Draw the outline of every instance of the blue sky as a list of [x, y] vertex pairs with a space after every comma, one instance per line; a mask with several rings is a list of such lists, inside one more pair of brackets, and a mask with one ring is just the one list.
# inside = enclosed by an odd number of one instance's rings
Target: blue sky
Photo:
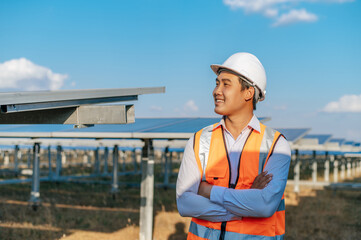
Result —
[[359, 0], [252, 0], [191, 0], [97, 1], [75, 1], [65, 0], [23, 1], [0, 1], [0, 91], [9, 91], [47, 89], [82, 89], [166, 86], [166, 94], [140, 96], [136, 103], [136, 117], [153, 117], [214, 116], [212, 94], [215, 76], [208, 65], [215, 63], [221, 63], [233, 53], [243, 51], [254, 53], [264, 65], [268, 79], [266, 100], [258, 104], [256, 115], [273, 118], [268, 124], [273, 127], [312, 127], [312, 133], [327, 133], [361, 142], [361, 4]]

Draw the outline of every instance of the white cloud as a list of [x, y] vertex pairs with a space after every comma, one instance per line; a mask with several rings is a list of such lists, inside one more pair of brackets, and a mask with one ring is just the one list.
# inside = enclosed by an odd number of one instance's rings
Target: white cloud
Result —
[[196, 112], [200, 109], [198, 107], [193, 100], [190, 100], [186, 102], [183, 108], [186, 111]]
[[245, 10], [246, 13], [261, 13], [267, 16], [267, 11], [275, 12], [280, 6], [278, 5], [283, 4], [284, 4], [291, 1], [289, 0], [223, 0], [224, 4], [229, 6], [233, 9], [241, 8]]
[[292, 10], [289, 12], [281, 15], [276, 21], [273, 25], [274, 26], [288, 25], [291, 24], [298, 22], [314, 22], [318, 20], [318, 17], [314, 14], [308, 12], [304, 9], [299, 9], [301, 10]]
[[65, 74], [53, 73], [51, 69], [41, 66], [35, 64], [29, 60], [25, 58], [18, 59], [13, 59], [0, 64], [0, 88], [6, 89], [29, 90], [55, 90], [60, 89], [63, 85], [64, 81], [68, 76]]
[[323, 109], [324, 112], [331, 112], [329, 113], [336, 112], [361, 112], [361, 95], [344, 95], [346, 96], [342, 96], [338, 101], [331, 102], [326, 105]]
[[336, 3], [340, 4], [348, 2], [354, 2], [354, 0], [223, 0], [223, 3], [228, 6], [234, 10], [239, 9], [243, 9], [245, 13], [250, 14], [258, 13], [263, 15], [266, 17], [274, 19], [273, 26], [279, 26], [293, 23], [302, 22], [313, 22], [317, 21], [318, 17], [313, 13], [309, 13], [306, 9], [297, 10], [294, 8], [302, 3]]

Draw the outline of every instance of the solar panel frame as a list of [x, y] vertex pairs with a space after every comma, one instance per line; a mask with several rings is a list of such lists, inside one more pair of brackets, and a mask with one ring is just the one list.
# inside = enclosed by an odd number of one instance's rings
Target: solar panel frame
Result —
[[317, 139], [319, 144], [321, 144], [321, 145], [326, 143], [331, 139], [332, 135], [330, 134], [308, 134], [303, 137], [303, 138], [308, 139]]

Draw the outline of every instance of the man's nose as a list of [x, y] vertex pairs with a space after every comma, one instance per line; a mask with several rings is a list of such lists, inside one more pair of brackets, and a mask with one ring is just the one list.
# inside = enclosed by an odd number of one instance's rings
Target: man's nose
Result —
[[221, 86], [217, 86], [214, 90], [214, 94], [215, 96], [223, 94], [222, 93], [222, 87]]

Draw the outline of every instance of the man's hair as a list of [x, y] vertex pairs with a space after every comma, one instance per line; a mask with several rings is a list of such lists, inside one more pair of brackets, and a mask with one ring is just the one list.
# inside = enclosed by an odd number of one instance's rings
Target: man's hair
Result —
[[239, 81], [241, 85], [241, 89], [242, 91], [251, 88], [249, 87], [253, 87], [254, 89], [254, 93], [252, 101], [253, 106], [253, 110], [256, 110], [256, 106], [257, 100], [256, 94], [259, 92], [257, 91], [255, 86], [253, 86], [247, 82], [247, 81], [243, 76], [239, 76]]

